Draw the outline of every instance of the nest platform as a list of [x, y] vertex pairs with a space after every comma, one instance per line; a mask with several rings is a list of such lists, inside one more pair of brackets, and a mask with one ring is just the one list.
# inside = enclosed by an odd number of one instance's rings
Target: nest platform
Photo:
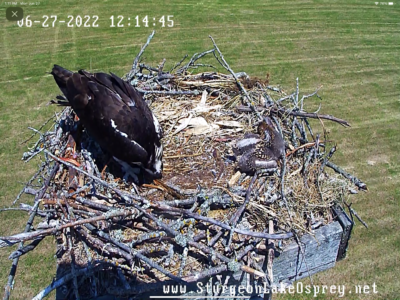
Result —
[[[14, 259], [32, 250], [47, 236], [54, 236], [57, 241], [57, 279], [34, 298], [41, 299], [52, 290], [57, 289], [57, 299], [93, 299], [104, 295], [120, 299], [141, 299], [161, 292], [164, 286], [180, 284], [192, 286], [201, 281], [206, 282], [217, 275], [232, 276], [227, 282], [234, 285], [243, 283], [244, 277], [271, 289], [282, 282], [291, 282], [334, 265], [336, 260], [344, 257], [353, 223], [343, 211], [348, 195], [367, 188], [365, 184], [330, 161], [337, 148], [324, 131], [321, 135], [312, 130], [313, 120], [330, 120], [349, 127], [347, 122], [332, 116], [306, 112], [304, 108], [308, 98], [318, 97], [318, 89], [307, 95], [300, 94], [298, 82], [294, 93], [287, 93], [279, 87], [269, 85], [268, 79], [249, 78], [245, 73], [233, 73], [214, 41], [214, 48], [194, 56], [184, 65], [183, 60], [171, 70], [164, 71], [164, 61], [155, 68], [138, 62], [148, 43], [143, 47], [126, 79], [142, 93], [163, 128], [164, 162], [163, 179], [137, 187], [122, 178], [107, 156], [85, 131], [79, 132], [75, 115], [71, 108], [66, 108], [34, 132], [40, 137], [24, 155], [24, 161], [38, 160], [39, 169], [21, 192], [34, 195], [33, 204], [20, 204], [20, 209], [30, 212], [29, 225], [37, 215], [42, 221], [35, 223], [35, 231], [31, 231], [31, 225], [25, 232], [7, 237], [0, 237], [0, 247], [22, 242], [30, 242], [10, 255]], [[286, 150], [276, 169], [266, 173], [261, 170], [249, 175], [238, 171], [231, 147], [247, 133], [254, 133], [262, 116], [270, 116], [285, 140]], [[198, 67], [205, 67], [197, 61], [204, 56], [215, 55], [227, 73], [213, 71], [196, 72]], [[298, 256], [305, 257], [299, 267]], [[292, 258], [296, 267], [288, 267]], [[194, 295], [186, 290], [180, 294]]]

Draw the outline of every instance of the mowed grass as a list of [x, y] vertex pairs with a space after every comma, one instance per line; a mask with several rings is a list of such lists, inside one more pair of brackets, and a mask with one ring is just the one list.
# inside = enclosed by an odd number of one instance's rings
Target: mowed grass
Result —
[[[41, 1], [39, 6], [25, 6], [25, 14], [42, 21], [42, 15], [58, 15], [59, 19], [67, 20], [67, 15], [99, 15], [99, 28], [69, 28], [58, 24], [53, 28], [42, 28], [38, 25], [20, 28], [14, 23], [2, 19], [0, 58], [0, 206], [9, 206], [23, 185], [37, 169], [38, 159], [26, 165], [21, 160], [22, 153], [28, 148], [20, 143], [32, 134], [26, 127], [38, 127], [61, 108], [45, 104], [60, 92], [48, 73], [54, 63], [73, 70], [83, 68], [94, 71], [111, 71], [121, 76], [129, 70], [133, 60], [153, 28], [126, 27], [128, 17], [149, 15], [158, 19], [163, 15], [174, 15], [174, 28], [162, 28], [156, 23], [156, 34], [143, 57], [146, 63], [157, 65], [163, 58], [167, 59], [166, 68], [170, 68], [186, 54], [191, 54], [213, 48], [208, 35], [212, 35], [233, 69], [263, 78], [269, 73], [272, 85], [279, 85], [289, 92], [294, 91], [296, 76], [299, 80], [302, 93], [309, 93], [322, 84], [322, 113], [328, 113], [346, 119], [353, 125], [350, 129], [324, 121], [338, 147], [334, 161], [367, 183], [370, 191], [352, 196], [348, 200], [370, 226], [368, 230], [357, 223], [351, 239], [347, 258], [332, 269], [314, 276], [314, 285], [346, 285], [346, 299], [398, 299], [400, 291], [399, 279], [400, 269], [400, 168], [399, 159], [400, 137], [400, 35], [399, 2], [392, 6], [378, 5], [371, 1], [254, 1], [250, 5], [239, 1], [201, 1], [166, 1], [163, 5], [143, 1], [132, 3], [87, 1], [83, 4], [76, 1]], [[29, 299], [52, 281], [55, 274], [55, 243], [50, 237], [34, 251], [20, 260], [12, 299]], [[0, 214], [0, 236], [14, 234], [24, 230], [27, 214], [4, 212]], [[7, 258], [12, 248], [0, 249], [0, 285], [5, 286], [11, 262]], [[372, 285], [375, 281], [379, 294], [356, 295], [354, 285]], [[125, 28], [110, 28], [110, 15], [125, 15]], [[309, 99], [305, 107], [311, 111], [319, 108], [319, 100]], [[283, 299], [311, 299], [314, 295], [280, 296]], [[317, 299], [337, 299], [337, 295], [324, 294]], [[217, 66], [220, 71], [226, 72], [212, 58], [204, 60]], [[0, 8], [0, 14], [5, 14], [6, 5]], [[20, 201], [33, 201], [28, 196]]]

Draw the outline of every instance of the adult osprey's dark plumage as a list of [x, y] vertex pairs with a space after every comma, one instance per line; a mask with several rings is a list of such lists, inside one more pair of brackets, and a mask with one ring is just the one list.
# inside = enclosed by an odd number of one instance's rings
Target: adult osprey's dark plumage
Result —
[[112, 155], [133, 177], [138, 175], [131, 172], [136, 168], [143, 170], [146, 178], [151, 180], [161, 178], [163, 149], [161, 144], [162, 132], [160, 124], [139, 93], [129, 84], [114, 74], [96, 73], [92, 74], [83, 70], [74, 73], [55, 64], [51, 73], [62, 92], [88, 132], [101, 147]]

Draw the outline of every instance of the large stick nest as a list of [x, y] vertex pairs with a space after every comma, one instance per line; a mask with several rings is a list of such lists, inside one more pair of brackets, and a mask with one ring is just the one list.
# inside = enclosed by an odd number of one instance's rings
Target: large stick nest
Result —
[[[56, 115], [48, 131], [34, 131], [41, 136], [28, 153], [24, 153], [24, 159], [40, 158], [40, 167], [23, 191], [35, 195], [35, 206], [24, 205], [20, 208], [32, 211], [44, 219], [35, 230], [0, 239], [8, 244], [31, 240], [37, 241], [48, 235], [54, 235], [58, 242], [58, 259], [60, 284], [73, 287], [66, 298], [88, 298], [106, 293], [116, 295], [135, 295], [156, 287], [156, 283], [170, 280], [191, 282], [226, 271], [242, 270], [260, 276], [264, 275], [248, 253], [264, 253], [266, 239], [281, 241], [280, 248], [296, 236], [313, 233], [314, 229], [332, 222], [331, 208], [341, 202], [349, 192], [355, 192], [354, 185], [361, 189], [367, 189], [364, 184], [329, 161], [336, 148], [329, 149], [325, 132], [322, 136], [312, 131], [309, 119], [328, 119], [348, 126], [347, 122], [330, 116], [304, 112], [304, 101], [311, 97], [318, 97], [318, 89], [310, 95], [300, 95], [298, 85], [291, 95], [278, 88], [270, 86], [268, 81], [249, 77], [244, 73], [233, 73], [214, 44], [214, 49], [195, 55], [186, 65], [178, 64], [169, 73], [163, 70], [164, 62], [155, 68], [139, 63], [139, 54], [127, 79], [145, 94], [145, 98], [163, 128], [164, 164], [163, 179], [140, 187], [137, 194], [133, 185], [120, 178], [113, 170], [113, 164], [85, 131], [78, 139], [74, 113], [69, 107]], [[272, 172], [257, 171], [254, 176], [238, 172], [231, 146], [246, 133], [255, 132], [260, 116], [270, 115], [283, 135], [286, 145], [286, 156], [278, 162], [278, 168]], [[196, 61], [205, 54], [214, 54], [229, 73], [225, 74], [214, 71], [196, 73], [197, 67], [204, 67]], [[108, 163], [107, 169], [101, 174], [102, 168]], [[39, 181], [42, 188], [36, 189]]]

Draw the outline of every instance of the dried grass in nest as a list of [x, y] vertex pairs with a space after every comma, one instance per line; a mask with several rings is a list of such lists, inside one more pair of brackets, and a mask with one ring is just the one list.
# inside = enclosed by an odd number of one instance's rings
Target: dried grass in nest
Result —
[[[311, 130], [306, 117], [327, 118], [346, 125], [345, 121], [329, 116], [305, 113], [302, 102], [318, 92], [299, 98], [298, 85], [295, 93], [288, 95], [278, 88], [269, 86], [267, 82], [249, 79], [244, 73], [234, 74], [223, 59], [218, 59], [231, 74], [208, 72], [193, 74], [189, 71], [196, 66], [196, 55], [188, 64], [178, 69], [172, 74], [138, 63], [138, 58], [127, 78], [146, 94], [146, 98], [162, 126], [164, 133], [164, 171], [162, 180], [140, 187], [139, 194], [135, 194], [133, 186], [108, 172], [103, 179], [100, 171], [107, 158], [87, 134], [82, 137], [82, 149], [75, 152], [74, 138], [70, 133], [76, 125], [72, 111], [69, 107], [56, 116], [51, 128], [47, 132], [35, 131], [41, 136], [30, 151], [24, 154], [25, 161], [40, 156], [40, 168], [23, 190], [35, 195], [35, 207], [21, 208], [32, 210], [44, 219], [39, 230], [0, 239], [10, 244], [51, 235], [57, 235], [59, 266], [67, 266], [64, 270], [73, 283], [59, 283], [72, 286], [74, 296], [91, 297], [94, 292], [118, 295], [138, 294], [154, 287], [146, 284], [169, 280], [192, 282], [227, 270], [234, 271], [240, 270], [259, 275], [264, 275], [241, 260], [249, 252], [255, 251], [255, 244], [264, 242], [266, 238], [288, 240], [294, 233], [298, 236], [305, 233], [311, 234], [314, 229], [332, 222], [331, 207], [347, 194], [351, 184], [346, 177], [362, 189], [366, 185], [329, 162], [335, 148], [328, 153], [326, 146]], [[286, 158], [279, 162], [280, 167], [273, 174], [249, 176], [237, 173], [236, 164], [228, 159], [232, 154], [232, 143], [242, 138], [246, 132], [254, 132], [260, 115], [271, 115], [281, 130], [287, 146]], [[269, 220], [274, 220], [275, 235], [267, 234]], [[35, 185], [40, 177], [47, 179], [39, 191]], [[341, 175], [327, 171], [325, 165], [335, 168]], [[90, 271], [85, 278], [79, 275], [85, 267]], [[206, 53], [221, 53], [214, 43], [215, 49]]]
[[[228, 102], [219, 96], [211, 97], [206, 91], [210, 84], [211, 80], [204, 81], [202, 86], [199, 73], [189, 77], [195, 78], [196, 88], [203, 89], [203, 94], [198, 96], [182, 96], [176, 99], [172, 96], [154, 101], [151, 107], [159, 119], [166, 133], [163, 140], [165, 145], [164, 164], [164, 181], [171, 183], [185, 189], [194, 190], [199, 186], [206, 189], [217, 187], [224, 189], [233, 188], [227, 184], [237, 171], [235, 163], [226, 163], [226, 157], [232, 154], [232, 142], [241, 139], [246, 132], [255, 132], [257, 120], [247, 113], [241, 113], [226, 107]], [[296, 226], [300, 235], [304, 232], [310, 232], [311, 226], [309, 218], [314, 218], [313, 222], [323, 225], [331, 221], [330, 209], [340, 198], [340, 194], [347, 191], [349, 183], [332, 173], [329, 178], [323, 174], [321, 193], [317, 189], [317, 177], [320, 172], [321, 160], [319, 159], [310, 164], [305, 179], [302, 159], [304, 152], [299, 155], [289, 155], [287, 162], [288, 171], [285, 176], [286, 188], [286, 194]], [[257, 230], [264, 231], [268, 218], [274, 218], [278, 224], [285, 224], [285, 230], [290, 231], [291, 226], [288, 221], [288, 212], [278, 200], [270, 204], [264, 195], [271, 181], [273, 185], [269, 197], [279, 194], [279, 180], [278, 172], [270, 176], [262, 177], [255, 185], [258, 195], [249, 203], [248, 212], [251, 217], [249, 221], [252, 225], [257, 226]], [[259, 87], [253, 87], [249, 93], [256, 99], [255, 105], [259, 106], [263, 105], [262, 100], [265, 96], [266, 86], [259, 84]], [[290, 117], [286, 116], [279, 120], [285, 134], [285, 140], [290, 144], [292, 128], [284, 127], [285, 120], [291, 122]], [[168, 199], [169, 195], [160, 191], [151, 195], [150, 199], [159, 200]], [[233, 89], [227, 91], [225, 85], [220, 87], [233, 98], [241, 98], [239, 93]], [[240, 184], [236, 186], [246, 190], [250, 181], [249, 177]], [[243, 202], [243, 196], [235, 195], [233, 200], [239, 204]], [[190, 120], [202, 120], [205, 124], [198, 122], [189, 122], [187, 126], [179, 126]], [[187, 75], [184, 81], [188, 87], [192, 85]], [[339, 191], [335, 185], [339, 181], [342, 187]], [[219, 73], [215, 80], [219, 82]], [[204, 75], [209, 78], [212, 73]], [[218, 87], [217, 82], [211, 86]]]

